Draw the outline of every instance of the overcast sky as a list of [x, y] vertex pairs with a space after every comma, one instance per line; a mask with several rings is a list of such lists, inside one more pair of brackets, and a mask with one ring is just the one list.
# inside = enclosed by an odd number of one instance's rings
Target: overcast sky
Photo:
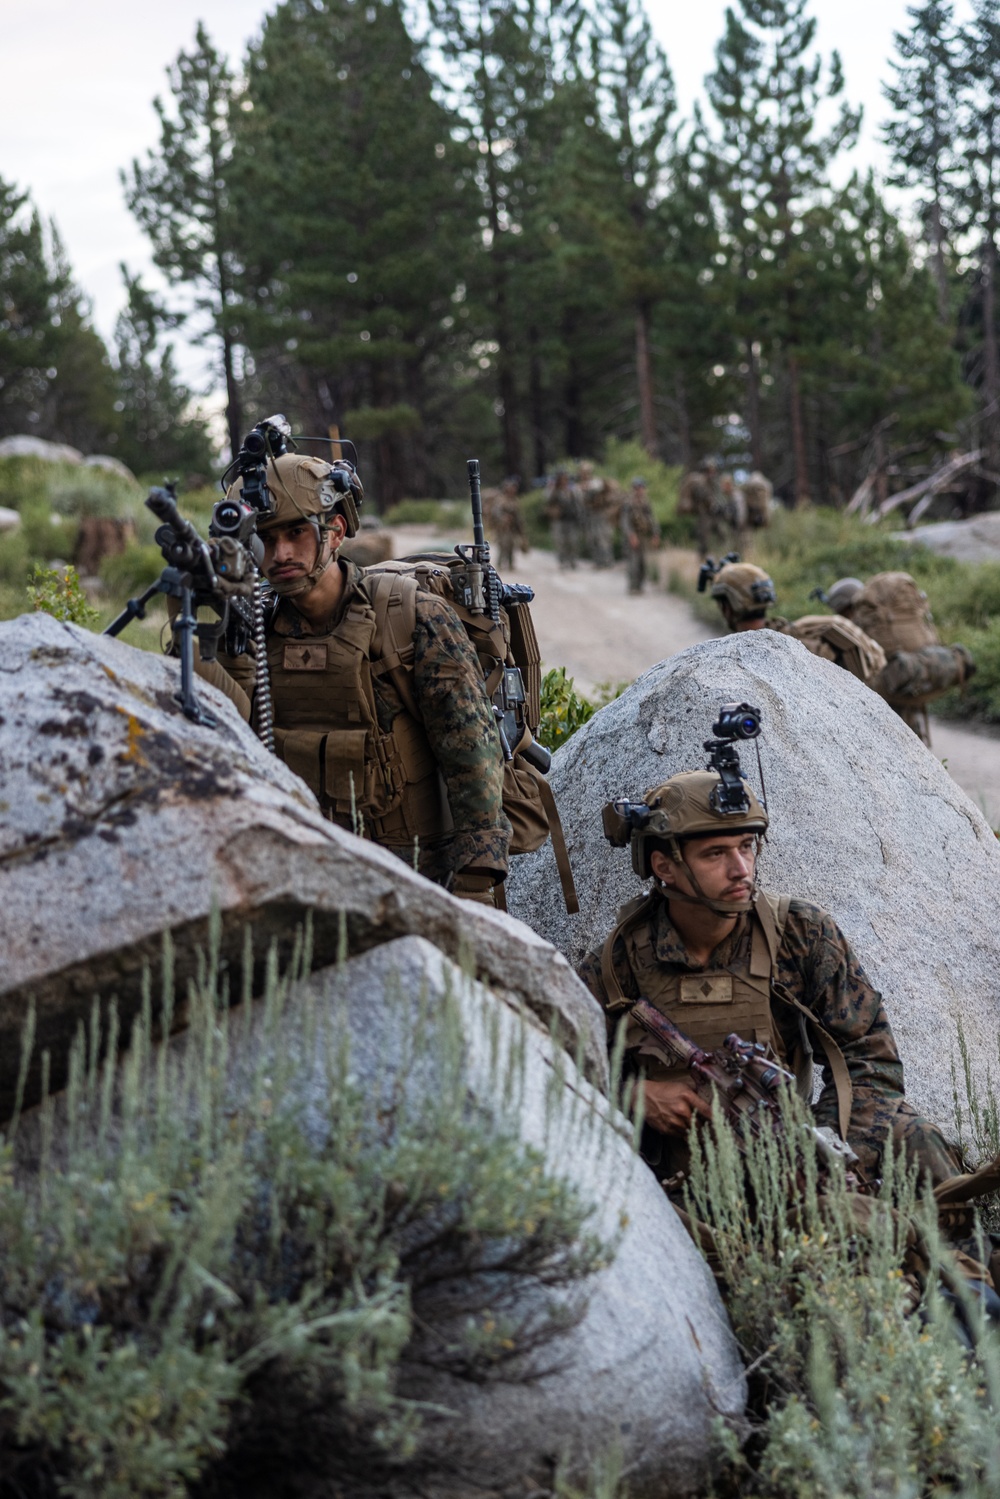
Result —
[[[147, 245], [124, 206], [118, 172], [155, 142], [157, 131], [151, 100], [166, 89], [165, 70], [180, 49], [190, 44], [198, 18], [204, 21], [216, 44], [237, 60], [268, 7], [255, 0], [171, 0], [167, 5], [134, 0], [6, 0], [3, 9], [3, 86], [0, 90], [0, 176], [30, 189], [42, 213], [56, 219], [78, 281], [93, 301], [96, 326], [109, 338], [123, 297], [117, 265], [124, 259], [133, 271], [149, 267]], [[894, 31], [906, 25], [906, 0], [814, 0], [819, 23], [818, 45], [825, 51], [838, 48], [844, 61], [848, 98], [864, 105], [866, 117], [858, 164], [882, 163], [876, 128], [884, 113], [880, 90]], [[689, 109], [711, 64], [725, 9], [724, 0], [647, 0], [653, 23], [673, 68], [683, 109]], [[190, 359], [182, 360], [190, 378], [195, 371]]]

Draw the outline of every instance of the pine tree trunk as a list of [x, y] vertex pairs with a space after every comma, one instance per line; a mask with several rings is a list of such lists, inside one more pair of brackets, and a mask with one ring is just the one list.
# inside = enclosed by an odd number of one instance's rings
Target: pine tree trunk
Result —
[[750, 438], [752, 465], [755, 470], [764, 471], [761, 431], [759, 373], [753, 339], [748, 339], [746, 344], [748, 369], [747, 378], [747, 413]]
[[[241, 394], [235, 372], [234, 361], [234, 343], [227, 327], [222, 327], [224, 370], [227, 396], [226, 419], [232, 458], [239, 452], [244, 434]], [[225, 307], [223, 307], [223, 321], [225, 318]]]
[[[530, 352], [529, 365], [529, 395], [532, 439], [534, 456], [534, 473], [540, 477], [546, 470], [544, 404], [540, 354], [537, 327], [532, 324], [527, 333]], [[570, 449], [570, 456], [576, 456]]]
[[[563, 321], [562, 334], [567, 350], [566, 374], [563, 389], [565, 451], [567, 455], [580, 453], [583, 449], [583, 428], [581, 412], [581, 384], [579, 368], [573, 340], [574, 319], [568, 309]], [[538, 474], [545, 473], [543, 468]]]
[[947, 268], [944, 252], [945, 241], [940, 200], [935, 196], [931, 209], [931, 227], [932, 251], [937, 294], [939, 320], [946, 325], [950, 322], [949, 309], [949, 292]]
[[640, 435], [642, 444], [651, 457], [658, 457], [658, 452], [652, 366], [649, 333], [649, 309], [647, 304], [639, 304], [636, 308], [635, 320], [636, 366], [640, 420]]
[[810, 503], [809, 484], [800, 380], [797, 358], [793, 352], [788, 353], [789, 403], [794, 469], [794, 493], [796, 508]]
[[984, 240], [982, 251], [982, 267], [981, 274], [983, 294], [982, 301], [984, 363], [984, 388], [986, 412], [984, 443], [988, 455], [987, 466], [994, 468], [996, 461], [997, 433], [1000, 399], [1000, 352], [998, 348], [996, 321], [996, 249], [992, 232]]
[[690, 422], [687, 400], [686, 388], [682, 372], [678, 370], [675, 375], [675, 395], [677, 414], [678, 435], [681, 461], [685, 469], [690, 469], [693, 465], [693, 455]]

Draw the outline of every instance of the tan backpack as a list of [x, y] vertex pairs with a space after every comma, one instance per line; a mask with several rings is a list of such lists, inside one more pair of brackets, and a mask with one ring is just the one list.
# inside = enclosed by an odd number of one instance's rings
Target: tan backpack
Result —
[[803, 616], [789, 625], [789, 633], [803, 644], [810, 652], [841, 666], [869, 686], [886, 665], [886, 656], [881, 646], [853, 622], [837, 615]]
[[926, 597], [909, 574], [901, 572], [887, 572], [874, 575], [855, 599], [851, 611], [851, 618], [864, 632], [881, 645], [887, 657], [898, 651], [909, 652], [941, 644]]
[[372, 672], [389, 676], [411, 714], [419, 718], [409, 679], [413, 666], [413, 634], [416, 626], [414, 590], [399, 587], [400, 578], [414, 578], [420, 590], [442, 597], [456, 613], [478, 656], [488, 698], [494, 699], [503, 685], [508, 706], [502, 726], [514, 757], [504, 767], [503, 807], [512, 827], [511, 856], [536, 851], [551, 837], [567, 911], [575, 915], [579, 905], [561, 821], [552, 791], [542, 771], [528, 760], [541, 719], [541, 656], [528, 602], [521, 602], [501, 611], [497, 625], [487, 615], [473, 612], [465, 601], [464, 559], [453, 553], [426, 553], [378, 564], [365, 570], [376, 615], [376, 638], [381, 662]]

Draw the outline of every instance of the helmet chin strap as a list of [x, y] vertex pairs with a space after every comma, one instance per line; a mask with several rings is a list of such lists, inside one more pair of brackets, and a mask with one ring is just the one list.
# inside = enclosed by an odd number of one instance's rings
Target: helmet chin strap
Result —
[[287, 580], [275, 580], [270, 585], [281, 597], [294, 598], [312, 590], [324, 574], [336, 559], [336, 553], [331, 550], [325, 561], [321, 561], [323, 550], [329, 534], [327, 527], [312, 516], [310, 521], [317, 533], [317, 550], [316, 559], [311, 570], [306, 573]]

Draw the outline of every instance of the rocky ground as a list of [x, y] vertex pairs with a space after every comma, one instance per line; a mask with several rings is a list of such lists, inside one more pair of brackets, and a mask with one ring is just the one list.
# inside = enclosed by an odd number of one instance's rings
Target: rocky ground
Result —
[[[686, 600], [663, 590], [669, 571], [696, 574], [697, 562], [693, 552], [670, 548], [656, 555], [652, 564], [661, 577], [640, 597], [627, 596], [622, 564], [601, 572], [584, 562], [572, 571], [560, 571], [553, 553], [539, 549], [518, 557], [508, 581], [531, 583], [537, 591], [533, 612], [545, 666], [565, 666], [581, 692], [591, 693], [601, 684], [631, 681], [659, 661], [714, 633], [694, 616]], [[1000, 733], [937, 720], [932, 723], [933, 751], [994, 827], [1000, 827]], [[426, 548], [447, 549], [464, 537], [434, 538], [423, 527], [394, 527], [397, 555]]]

